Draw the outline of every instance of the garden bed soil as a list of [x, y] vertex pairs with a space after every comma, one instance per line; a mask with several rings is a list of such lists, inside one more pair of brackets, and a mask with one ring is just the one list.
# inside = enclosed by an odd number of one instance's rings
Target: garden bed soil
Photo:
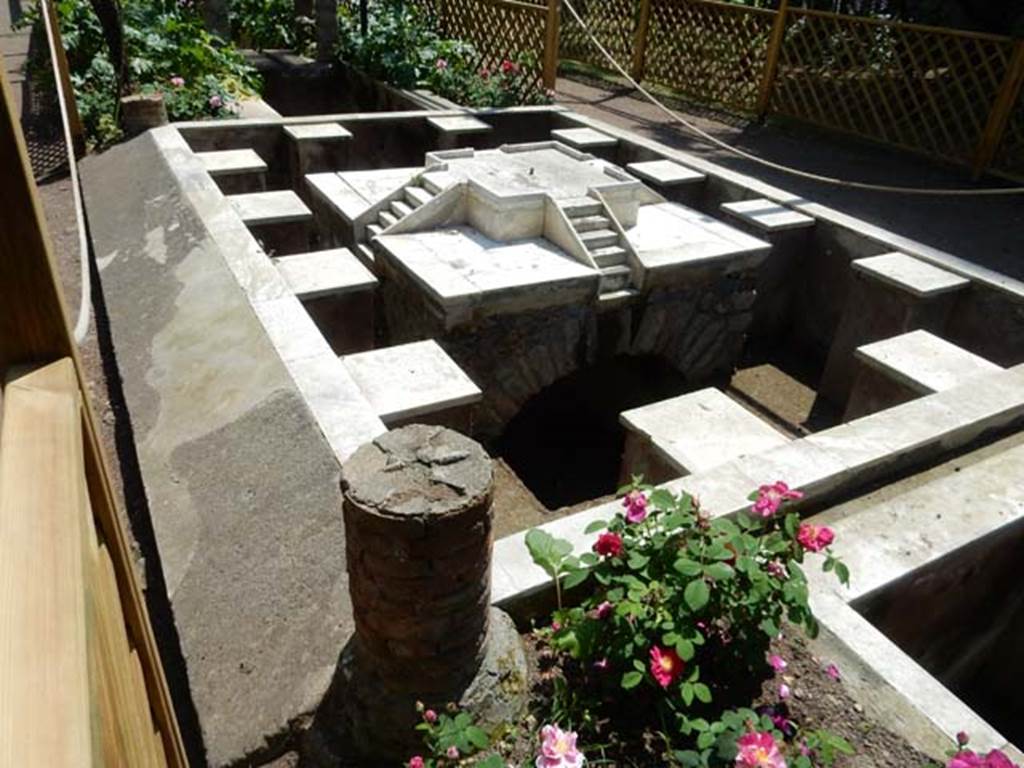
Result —
[[[757, 698], [749, 703], [750, 708], [779, 707], [778, 686], [784, 681], [793, 691], [782, 712], [803, 730], [824, 729], [847, 740], [855, 748], [856, 755], [838, 757], [834, 768], [924, 768], [934, 762], [883, 724], [866, 715], [862, 706], [849, 695], [840, 679], [834, 679], [826, 672], [831, 660], [815, 657], [797, 629], [792, 628], [789, 635], [772, 643], [770, 651], [787, 660], [788, 666], [783, 673], [766, 679]], [[666, 763], [659, 749], [662, 745], [654, 732], [622, 739], [612, 728], [601, 736], [602, 748], [593, 748], [593, 737], [581, 734], [579, 743], [586, 753], [589, 766], [615, 766], [623, 768], [664, 768]], [[528, 632], [523, 635], [532, 677], [531, 712], [549, 711], [553, 677], [562, 674], [542, 633]], [[537, 747], [537, 734], [542, 723], [532, 713], [513, 729], [499, 747], [507, 764], [523, 768], [533, 765]], [[631, 693], [622, 697], [624, 713], [632, 706], [635, 698]]]

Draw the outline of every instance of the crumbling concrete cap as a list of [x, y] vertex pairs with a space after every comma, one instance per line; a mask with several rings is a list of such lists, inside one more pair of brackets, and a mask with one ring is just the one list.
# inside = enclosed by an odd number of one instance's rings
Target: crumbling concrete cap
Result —
[[441, 517], [489, 502], [492, 485], [492, 461], [479, 443], [448, 428], [423, 425], [410, 425], [384, 434], [359, 448], [345, 464], [342, 471], [342, 487], [354, 501], [386, 518]]

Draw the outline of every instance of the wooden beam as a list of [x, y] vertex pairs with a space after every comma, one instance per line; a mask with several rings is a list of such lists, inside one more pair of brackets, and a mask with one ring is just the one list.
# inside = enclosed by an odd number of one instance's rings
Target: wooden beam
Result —
[[559, 54], [560, 28], [560, 10], [561, 0], [548, 0], [545, 31], [545, 39], [543, 55], [542, 80], [544, 88], [550, 90], [555, 89], [556, 85]]
[[770, 107], [778, 66], [782, 46], [784, 42], [789, 4], [789, 0], [781, 0], [774, 20], [769, 41], [765, 67], [760, 88], [756, 111], [759, 118], [763, 120], [766, 116]]
[[1024, 83], [1024, 40], [1017, 40], [1005, 76], [991, 108], [976, 151], [973, 166], [974, 175], [977, 179], [988, 169], [995, 157], [1002, 142], [1008, 124], [1020, 97]]

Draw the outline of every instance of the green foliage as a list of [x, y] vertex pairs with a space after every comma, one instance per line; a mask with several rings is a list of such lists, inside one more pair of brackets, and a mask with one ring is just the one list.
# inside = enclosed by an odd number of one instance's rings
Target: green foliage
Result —
[[[423, 719], [415, 728], [422, 733], [427, 756], [421, 757], [424, 768], [439, 768], [440, 766], [462, 764], [460, 761], [476, 756], [491, 747], [491, 741], [486, 732], [476, 725], [468, 712], [461, 711], [453, 704], [449, 704], [447, 710], [437, 713], [417, 705]], [[504, 764], [499, 755], [493, 754], [471, 761], [478, 768], [504, 768]], [[456, 750], [457, 758], [450, 758], [451, 750]]]
[[[188, 5], [152, 3], [145, 0], [127, 0], [122, 6], [129, 86], [140, 93], [163, 92], [170, 120], [179, 120], [230, 116], [236, 99], [258, 90], [258, 79], [239, 53], [207, 32], [197, 11]], [[57, 9], [77, 103], [90, 143], [101, 146], [117, 140], [120, 133], [116, 118], [118, 110], [117, 73], [110, 59], [100, 25], [89, 3], [82, 0], [57, 0]], [[39, 23], [38, 10], [34, 8], [29, 21]], [[183, 84], [175, 86], [171, 78], [181, 78]]]
[[294, 0], [232, 0], [230, 10], [232, 38], [238, 45], [259, 50], [276, 49], [287, 49], [308, 56], [315, 42], [315, 20], [308, 16], [296, 17]]
[[[598, 710], [614, 699], [610, 686], [630, 691], [637, 708], [647, 707], [646, 721], [663, 724], [671, 744], [680, 735], [698, 748], [680, 752], [679, 765], [710, 766], [742, 730], [748, 729], [750, 719], [723, 715], [720, 721], [709, 722], [714, 703], [763, 673], [769, 642], [787, 621], [814, 635], [818, 627], [808, 603], [808, 586], [802, 567], [807, 547], [799, 541], [799, 515], [778, 513], [766, 518], [743, 514], [735, 520], [709, 517], [693, 497], [635, 483], [625, 489], [628, 514], [590, 525], [588, 533], [602, 532], [593, 551], [574, 558], [570, 544], [535, 529], [525, 539], [534, 560], [557, 582], [566, 575], [576, 583], [592, 579], [593, 593], [580, 606], [556, 611], [551, 638], [553, 648], [579, 662], [582, 669], [602, 671], [588, 674], [596, 694], [588, 699], [583, 691], [556, 690], [556, 707], [562, 720], [579, 724], [614, 715]], [[822, 731], [805, 735], [813, 744], [819, 765], [830, 765], [835, 754], [844, 753], [843, 741]], [[823, 567], [847, 581], [847, 567], [825, 548]], [[772, 730], [770, 718], [764, 730]]]
[[353, 6], [342, 5], [339, 15], [339, 54], [342, 59], [374, 78], [400, 88], [427, 88], [442, 96], [465, 106], [478, 107], [504, 107], [524, 103], [544, 103], [550, 99], [531, 87], [529, 72], [535, 71], [535, 58], [528, 54], [500, 63], [494, 71], [478, 67], [479, 55], [470, 43], [459, 40], [445, 39], [436, 33], [429, 19], [417, 7], [395, 0], [382, 0], [371, 5], [366, 37], [360, 33], [358, 14]]

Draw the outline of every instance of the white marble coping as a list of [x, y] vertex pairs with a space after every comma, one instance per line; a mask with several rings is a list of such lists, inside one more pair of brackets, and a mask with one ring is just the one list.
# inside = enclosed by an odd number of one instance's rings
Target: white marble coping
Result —
[[268, 165], [253, 149], [246, 149], [238, 149], [202, 152], [195, 153], [197, 157], [201, 160], [206, 170], [212, 177], [239, 174], [267, 172]]
[[771, 200], [760, 198], [721, 204], [720, 209], [724, 212], [737, 218], [765, 232], [779, 232], [814, 227], [815, 219]]
[[618, 145], [618, 139], [600, 131], [590, 128], [571, 128], [569, 129], [557, 129], [552, 131], [552, 136], [557, 140], [579, 150], [614, 146]]
[[429, 117], [427, 123], [442, 134], [454, 135], [477, 134], [491, 132], [494, 127], [470, 115], [456, 115], [456, 116]]
[[258, 226], [313, 221], [313, 214], [297, 195], [291, 190], [273, 191], [231, 195], [226, 198], [244, 223], [249, 226]]
[[433, 413], [457, 406], [473, 404], [482, 400], [482, 392], [435, 341], [428, 340], [343, 356], [342, 361], [379, 416], [385, 423]]
[[662, 187], [667, 187], [704, 182], [708, 176], [704, 173], [692, 169], [674, 161], [664, 159], [627, 164], [627, 170], [644, 180]]
[[308, 141], [344, 141], [352, 138], [352, 133], [338, 123], [332, 122], [323, 123], [288, 125], [284, 126], [285, 133], [291, 140], [299, 142]]
[[[854, 484], [863, 473], [873, 470], [896, 455], [904, 459], [922, 449], [933, 449], [938, 444], [949, 451], [970, 441], [986, 430], [1005, 425], [1024, 416], [1024, 365], [973, 379], [970, 383], [930, 395], [762, 452], [734, 459], [714, 468], [666, 483], [661, 486], [677, 492], [682, 489], [699, 497], [705, 509], [715, 516], [733, 515], [750, 506], [747, 495], [761, 484], [782, 480], [803, 491], [811, 504], [841, 487]], [[525, 531], [498, 540], [494, 547], [492, 600], [497, 603], [546, 587], [551, 582], [546, 573], [532, 562], [524, 544]], [[553, 535], [569, 540], [578, 552], [590, 550], [595, 535], [583, 533], [593, 520], [606, 520], [620, 508], [619, 502], [608, 502], [540, 526]]]
[[337, 248], [275, 258], [273, 261], [286, 282], [300, 300], [310, 300], [327, 296], [335, 296], [376, 289], [378, 280], [358, 259], [348, 248]]
[[921, 394], [928, 394], [948, 389], [965, 383], [978, 376], [1002, 370], [1000, 366], [923, 330], [917, 330], [859, 347], [855, 353], [858, 359]]
[[903, 253], [895, 252], [856, 260], [851, 265], [854, 270], [919, 297], [926, 298], [962, 289], [970, 285], [970, 280]]
[[684, 475], [709, 469], [741, 456], [780, 447], [790, 442], [790, 438], [716, 388], [707, 388], [620, 413], [619, 421], [629, 430], [649, 438], [666, 460], [673, 465]]

